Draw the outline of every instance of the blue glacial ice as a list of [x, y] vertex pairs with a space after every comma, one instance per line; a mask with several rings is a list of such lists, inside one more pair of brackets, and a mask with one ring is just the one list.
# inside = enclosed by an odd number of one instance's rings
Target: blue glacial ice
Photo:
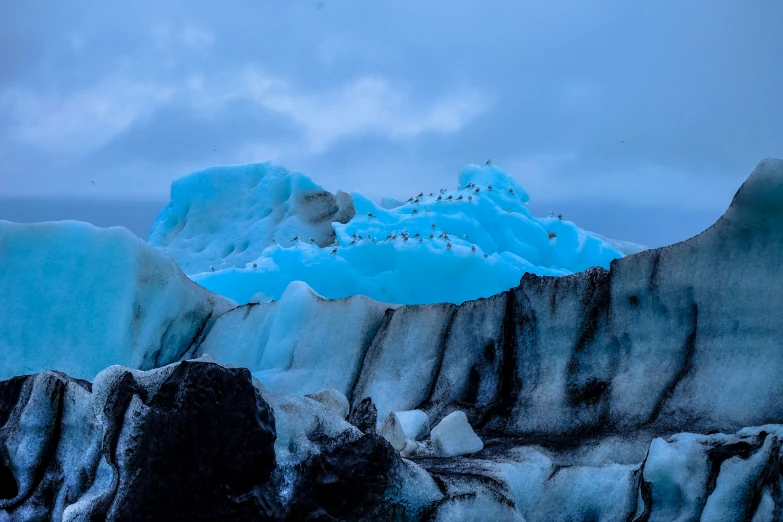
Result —
[[208, 289], [242, 303], [278, 300], [292, 281], [304, 281], [319, 294], [331, 300], [359, 294], [384, 302], [400, 304], [455, 303], [490, 296], [517, 285], [523, 273], [558, 276], [579, 272], [593, 266], [608, 267], [611, 261], [624, 255], [603, 238], [555, 216], [536, 217], [527, 209], [528, 195], [523, 186], [496, 166], [466, 165], [459, 174], [458, 188], [414, 195], [406, 203], [385, 197], [379, 205], [358, 192], [330, 194], [304, 175], [267, 163], [206, 169], [174, 181], [170, 201], [157, 218], [148, 242], [173, 258], [193, 280]]

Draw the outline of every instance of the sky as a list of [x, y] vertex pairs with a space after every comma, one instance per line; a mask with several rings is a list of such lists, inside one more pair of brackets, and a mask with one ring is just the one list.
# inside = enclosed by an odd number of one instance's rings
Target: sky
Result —
[[167, 198], [172, 179], [212, 165], [270, 161], [307, 174], [329, 190], [357, 190], [371, 197], [407, 197], [418, 192], [455, 186], [461, 165], [490, 160], [516, 178], [531, 193], [531, 208], [544, 214], [550, 208], [597, 232], [654, 246], [672, 243], [700, 232], [722, 214], [739, 186], [763, 157], [783, 157], [783, 1], [667, 0], [657, 2], [534, 0], [493, 1], [443, 0], [233, 0], [229, 2], [194, 0], [107, 2], [0, 1], [0, 218], [22, 221], [65, 218], [88, 219], [101, 225], [124, 224], [142, 236]]

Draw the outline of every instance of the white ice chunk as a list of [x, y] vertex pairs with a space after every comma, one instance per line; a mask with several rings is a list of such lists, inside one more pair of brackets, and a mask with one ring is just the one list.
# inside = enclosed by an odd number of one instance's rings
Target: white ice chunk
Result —
[[465, 414], [460, 411], [456, 411], [443, 418], [431, 432], [432, 447], [436, 455], [443, 457], [448, 457], [464, 455], [475, 453], [483, 449], [483, 443], [473, 430], [468, 422]]
[[401, 423], [396, 413], [390, 412], [382, 426], [379, 433], [384, 438], [398, 451], [402, 451], [406, 445], [406, 440]]
[[404, 432], [406, 438], [416, 441], [425, 438], [429, 432], [429, 419], [425, 411], [419, 410], [403, 411], [395, 412]]
[[350, 405], [345, 395], [333, 388], [328, 388], [317, 393], [306, 395], [308, 397], [322, 404], [329, 410], [334, 412], [343, 419], [347, 417]]

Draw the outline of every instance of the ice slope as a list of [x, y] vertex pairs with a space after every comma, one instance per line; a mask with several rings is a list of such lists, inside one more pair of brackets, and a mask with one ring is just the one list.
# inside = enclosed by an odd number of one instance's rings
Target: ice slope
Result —
[[306, 242], [313, 236], [317, 245], [325, 247], [334, 241], [335, 235], [331, 222], [347, 222], [355, 215], [350, 195], [340, 192], [334, 195], [324, 190], [305, 175], [296, 172], [290, 173], [284, 168], [265, 163], [258, 164], [216, 167], [196, 172], [173, 181], [171, 189], [170, 201], [160, 213], [150, 232], [149, 243], [176, 260], [185, 273], [190, 274], [233, 267], [242, 267], [260, 256], [265, 248], [275, 243], [291, 245], [290, 239], [298, 235]]
[[448, 302], [458, 304], [471, 299], [487, 297], [517, 285], [522, 274], [565, 275], [594, 266], [607, 267], [612, 260], [623, 256], [604, 240], [556, 217], [535, 218], [526, 207], [529, 196], [519, 183], [495, 166], [466, 165], [459, 174], [459, 189], [412, 197], [404, 203], [385, 198], [379, 206], [359, 193], [333, 197], [303, 175], [265, 164], [211, 169], [178, 179], [172, 186], [172, 200], [159, 217], [150, 236], [150, 243], [173, 257], [194, 280], [205, 287], [241, 303], [278, 300], [291, 281], [304, 281], [320, 295], [332, 299], [361, 294], [383, 302], [410, 304]]
[[57, 222], [33, 224], [17, 224], [0, 220], [0, 296], [4, 297], [0, 311], [0, 379], [52, 369], [68, 372], [75, 377], [91, 379], [102, 369], [113, 364], [123, 364], [137, 368], [152, 368], [180, 359], [209, 329], [219, 315], [236, 305], [228, 299], [211, 293], [189, 280], [174, 262], [124, 229], [118, 227], [102, 229], [81, 222]]
[[[338, 388], [354, 405], [369, 395], [377, 406], [379, 420], [393, 411], [425, 409], [433, 426], [454, 409], [464, 410], [472, 426], [512, 435], [552, 437], [567, 434], [623, 432], [649, 426], [672, 430], [728, 430], [783, 421], [783, 349], [783, 317], [779, 311], [783, 290], [783, 160], [763, 160], [737, 193], [726, 214], [702, 234], [681, 243], [612, 261], [611, 270], [595, 269], [564, 277], [524, 276], [519, 286], [490, 298], [453, 304], [386, 307], [363, 297], [328, 302], [300, 287], [277, 303], [237, 308], [222, 316], [201, 347], [221, 361], [247, 365], [271, 390], [292, 393], [316, 393], [306, 375], [329, 376], [318, 386]], [[275, 326], [278, 337], [267, 335], [269, 320], [281, 321], [301, 305], [307, 318]], [[341, 333], [324, 336], [330, 325]]]

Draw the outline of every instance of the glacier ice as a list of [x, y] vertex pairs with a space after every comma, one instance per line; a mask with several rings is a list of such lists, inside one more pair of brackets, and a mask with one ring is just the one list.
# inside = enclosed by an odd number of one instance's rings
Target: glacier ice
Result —
[[79, 378], [91, 379], [101, 370], [116, 363], [146, 369], [164, 365], [182, 358], [198, 345], [219, 315], [236, 306], [234, 302], [205, 290], [189, 280], [172, 260], [120, 227], [102, 229], [81, 222], [56, 222], [32, 224], [17, 224], [0, 220], [0, 294], [5, 299], [0, 312], [0, 379], [51, 369], [61, 370]]
[[380, 206], [359, 193], [331, 195], [304, 175], [267, 164], [211, 168], [178, 179], [172, 185], [170, 201], [157, 218], [148, 242], [174, 258], [188, 275], [204, 287], [242, 303], [279, 299], [291, 281], [304, 281], [320, 295], [332, 299], [361, 294], [383, 302], [405, 304], [448, 302], [458, 304], [471, 299], [489, 296], [517, 285], [522, 274], [565, 275], [594, 266], [608, 267], [610, 261], [623, 255], [601, 238], [557, 217], [535, 218], [527, 208], [528, 195], [519, 183], [495, 166], [467, 165], [459, 172], [459, 188], [412, 198], [407, 203], [384, 198]]
[[465, 414], [460, 411], [454, 411], [445, 417], [432, 429], [431, 434], [432, 446], [436, 455], [443, 457], [451, 457], [475, 453], [483, 449], [483, 444], [481, 440], [475, 433], [469, 423]]
[[[302, 283], [290, 282], [279, 301], [239, 306], [192, 284], [169, 259], [120, 230], [69, 224], [22, 226], [0, 223], [0, 251], [16, 272], [0, 274], [0, 287], [8, 305], [0, 310], [3, 369], [11, 376], [28, 370], [27, 353], [38, 367], [72, 371], [91, 379], [101, 364], [128, 363], [101, 370], [92, 384], [53, 370], [0, 381], [0, 519], [128, 520], [164, 516], [294, 519], [455, 520], [488, 517], [503, 520], [736, 520], [773, 521], [783, 512], [780, 472], [783, 461], [781, 316], [777, 305], [783, 292], [783, 161], [766, 160], [742, 186], [724, 216], [701, 235], [678, 244], [612, 261], [609, 272], [598, 267], [563, 277], [524, 276], [516, 288], [463, 304], [391, 305], [360, 296], [331, 301]], [[479, 440], [480, 452], [443, 457], [443, 428], [458, 416]], [[120, 297], [117, 308], [102, 309], [102, 300], [77, 300], [68, 292], [96, 294], [100, 290]], [[392, 418], [397, 426], [397, 450], [377, 432], [377, 421]], [[135, 324], [139, 329], [82, 329], [90, 313], [98, 324]], [[418, 444], [412, 441], [426, 417], [436, 428]], [[208, 356], [147, 371], [138, 370], [202, 354]], [[36, 307], [35, 297], [53, 293], [59, 300]], [[136, 315], [128, 295], [138, 295], [145, 314]]]
[[613, 261], [609, 271], [596, 268], [565, 277], [525, 276], [515, 289], [458, 306], [447, 304], [388, 306], [361, 296], [326, 301], [303, 284], [292, 285], [278, 302], [239, 307], [221, 316], [201, 347], [220, 361], [249, 367], [262, 382], [276, 392], [302, 394], [333, 387], [345, 394], [353, 405], [370, 396], [382, 421], [391, 411], [424, 410], [434, 424], [455, 408], [464, 411], [472, 425], [510, 435], [543, 437], [633, 430], [645, 426], [687, 431], [732, 430], [778, 421], [783, 415], [783, 405], [778, 398], [783, 392], [783, 353], [779, 348], [783, 321], [775, 305], [783, 294], [783, 269], [778, 256], [783, 247], [783, 161], [763, 161], [739, 190], [727, 212], [712, 227], [690, 240]]
[[348, 416], [350, 405], [345, 395], [333, 388], [330, 388], [314, 394], [308, 394], [305, 396], [318, 402], [344, 419]]

